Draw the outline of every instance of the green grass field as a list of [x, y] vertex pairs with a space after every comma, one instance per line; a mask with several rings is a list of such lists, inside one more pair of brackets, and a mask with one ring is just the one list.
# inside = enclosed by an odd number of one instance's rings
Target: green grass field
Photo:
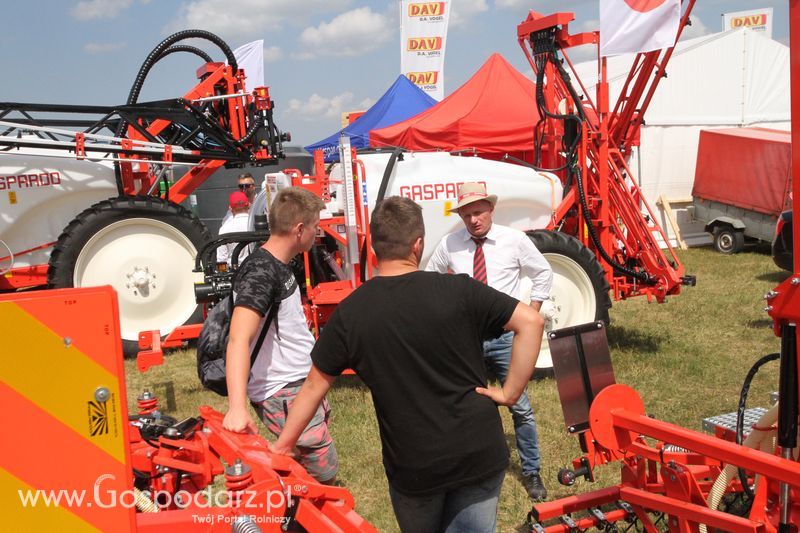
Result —
[[[750, 366], [764, 354], [779, 351], [779, 340], [773, 334], [762, 296], [788, 275], [779, 271], [763, 248], [728, 257], [703, 247], [678, 253], [688, 272], [697, 276], [697, 286], [661, 305], [638, 298], [613, 304], [608, 334], [617, 381], [638, 389], [649, 414], [684, 427], [700, 430], [703, 417], [735, 411], [742, 381]], [[328, 398], [333, 408], [332, 430], [341, 461], [339, 479], [355, 496], [358, 511], [382, 531], [397, 531], [381, 461], [379, 437], [370, 396], [356, 377], [340, 377]], [[607, 486], [618, 481], [618, 466], [607, 465], [596, 470], [597, 483], [591, 484], [580, 481], [570, 488], [559, 486], [555, 479], [556, 472], [580, 454], [577, 439], [566, 434], [554, 380], [532, 381], [528, 388], [537, 418], [543, 458], [543, 473], [552, 499]], [[201, 389], [195, 374], [194, 350], [172, 353], [162, 366], [140, 375], [132, 361], [127, 361], [128, 402], [132, 407], [141, 388], [148, 387], [162, 399], [161, 408], [179, 417], [195, 414], [199, 405], [208, 404], [224, 412], [226, 400]], [[523, 523], [531, 506], [519, 480], [519, 460], [512, 448], [512, 464], [504, 483], [498, 513], [498, 532], [516, 531]], [[777, 364], [771, 363], [761, 371], [751, 387], [749, 406], [767, 406], [770, 392], [777, 389]], [[502, 413], [510, 448], [514, 446], [513, 427], [506, 408]], [[174, 398], [167, 398], [168, 382], [174, 391]]]

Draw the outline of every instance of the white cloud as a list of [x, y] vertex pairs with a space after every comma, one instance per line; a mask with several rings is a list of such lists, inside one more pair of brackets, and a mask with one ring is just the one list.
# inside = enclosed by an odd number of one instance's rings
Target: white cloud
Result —
[[[597, 45], [593, 44], [578, 46], [567, 49], [567, 54], [573, 65], [587, 61], [593, 60], [596, 61], [597, 57]], [[598, 19], [591, 19], [579, 23], [577, 31], [580, 32], [590, 32], [599, 30], [600, 22]]]
[[108, 43], [97, 43], [91, 42], [85, 44], [83, 48], [86, 53], [93, 54], [99, 54], [110, 53], [126, 47], [126, 42]]
[[479, 13], [485, 12], [489, 10], [486, 0], [454, 0], [451, 4], [451, 12], [449, 18], [449, 26], [458, 28], [467, 24], [471, 18]]
[[496, 0], [495, 5], [500, 8], [507, 9], [512, 9], [521, 8], [531, 4], [531, 2], [527, 0]]
[[600, 27], [600, 23], [599, 19], [590, 19], [579, 23], [579, 27], [581, 32], [586, 32], [597, 31]]
[[71, 15], [78, 20], [84, 20], [105, 19], [114, 18], [133, 3], [133, 0], [86, 0], [77, 3], [71, 10]]
[[323, 22], [315, 27], [307, 27], [301, 34], [299, 39], [305, 49], [294, 56], [300, 59], [308, 59], [318, 56], [357, 56], [375, 49], [394, 37], [394, 31], [390, 26], [388, 17], [379, 13], [375, 13], [368, 7], [362, 7], [338, 15], [329, 22]]
[[699, 16], [690, 16], [690, 18], [692, 25], [685, 26], [681, 34], [681, 41], [711, 34], [713, 32], [700, 20]]
[[276, 61], [282, 58], [282, 51], [279, 47], [275, 46], [266, 47], [265, 45], [263, 52], [264, 54], [264, 61], [267, 63]]
[[225, 38], [241, 40], [254, 37], [263, 37], [268, 32], [281, 31], [287, 22], [301, 21], [314, 14], [340, 10], [350, 4], [351, 0], [189, 0], [181, 4], [177, 18], [165, 26], [164, 33], [170, 33], [189, 28], [202, 28]]
[[[520, 15], [527, 16], [528, 10], [534, 10], [540, 13], [547, 14], [566, 11], [570, 12], [579, 10], [580, 7], [586, 8], [587, 0], [540, 0], [533, 2], [530, 0], [495, 0], [494, 5], [499, 9], [520, 10]], [[454, 0], [454, 3], [459, 2], [459, 0]]]
[[569, 48], [567, 52], [569, 59], [572, 63], [574, 65], [588, 61], [597, 61], [597, 46], [593, 44], [589, 45], [585, 45]]
[[304, 101], [297, 99], [290, 99], [287, 105], [286, 114], [294, 115], [304, 120], [309, 121], [316, 120], [322, 118], [339, 118], [342, 112], [358, 109], [366, 109], [365, 104], [369, 103], [369, 99], [365, 99], [358, 103], [354, 103], [354, 93], [347, 91], [338, 95], [330, 97], [321, 96], [315, 93], [310, 96], [308, 100]]

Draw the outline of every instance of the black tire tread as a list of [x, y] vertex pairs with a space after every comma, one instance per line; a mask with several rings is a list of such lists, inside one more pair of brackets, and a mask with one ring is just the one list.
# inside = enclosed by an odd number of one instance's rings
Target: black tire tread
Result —
[[576, 262], [585, 271], [593, 285], [596, 301], [596, 307], [595, 320], [601, 320], [608, 324], [610, 323], [609, 311], [612, 306], [612, 301], [610, 295], [610, 286], [605, 271], [592, 251], [575, 238], [563, 232], [546, 230], [534, 230], [527, 233], [541, 253], [557, 253], [568, 257]]
[[[211, 239], [209, 231], [194, 213], [182, 206], [157, 197], [147, 196], [120, 196], [97, 202], [80, 213], [64, 228], [52, 250], [48, 266], [48, 288], [66, 288], [73, 287], [74, 265], [78, 255], [88, 240], [95, 232], [111, 223], [128, 218], [150, 218], [163, 221], [172, 220], [180, 220], [183, 228], [174, 226], [188, 237], [198, 250]], [[138, 350], [133, 341], [123, 340], [124, 353], [129, 356], [133, 350]]]
[[[730, 255], [740, 253], [744, 248], [745, 241], [744, 232], [727, 225], [722, 225], [714, 228], [713, 235], [713, 244], [716, 251], [725, 255]], [[733, 239], [733, 247], [729, 250], [723, 250], [719, 245], [719, 240], [724, 233], [730, 233]]]

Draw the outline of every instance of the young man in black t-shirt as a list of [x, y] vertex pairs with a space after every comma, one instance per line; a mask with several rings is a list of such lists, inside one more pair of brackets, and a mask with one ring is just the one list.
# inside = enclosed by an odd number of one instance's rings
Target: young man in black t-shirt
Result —
[[[509, 456], [496, 404], [513, 405], [527, 385], [534, 368], [543, 329], [542, 319], [532, 308], [465, 275], [455, 276], [417, 270], [423, 249], [424, 227], [420, 207], [407, 198], [393, 197], [381, 203], [372, 214], [372, 242], [378, 261], [379, 276], [365, 283], [340, 304], [325, 327], [312, 353], [313, 366], [290, 412], [283, 432], [271, 449], [278, 453], [288, 453], [334, 380], [344, 369], [352, 367], [371, 391], [381, 434], [383, 458], [395, 514], [402, 531], [494, 531], [498, 498]], [[515, 332], [510, 370], [503, 388], [488, 388], [481, 342], [499, 335], [505, 329]]]
[[[258, 432], [248, 410], [248, 400], [269, 431], [278, 436], [284, 426], [286, 410], [292, 403], [311, 367], [310, 353], [314, 345], [314, 338], [309, 329], [302, 306], [298, 284], [289, 263], [297, 254], [309, 250], [314, 242], [319, 225], [319, 214], [325, 204], [312, 193], [301, 188], [290, 187], [279, 191], [270, 207], [269, 218], [271, 235], [265, 244], [249, 255], [238, 272], [233, 288], [235, 298], [226, 357], [226, 375], [229, 394], [229, 408], [223, 420], [223, 427], [234, 432]], [[337, 453], [328, 429], [329, 407], [324, 400], [306, 425], [298, 442], [299, 460], [310, 474], [321, 482], [333, 482], [338, 469]], [[251, 369], [250, 356], [270, 309], [279, 302], [278, 311], [267, 332]]]

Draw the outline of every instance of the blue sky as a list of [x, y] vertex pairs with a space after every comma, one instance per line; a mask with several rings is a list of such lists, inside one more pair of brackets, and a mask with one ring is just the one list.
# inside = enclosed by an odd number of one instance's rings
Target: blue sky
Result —
[[[137, 71], [149, 52], [166, 36], [180, 29], [197, 28], [213, 31], [234, 47], [259, 38], [265, 41], [265, 77], [276, 105], [276, 120], [280, 128], [293, 134], [293, 144], [307, 145], [338, 130], [341, 112], [363, 108], [378, 99], [400, 73], [398, 1], [334, 0], [58, 0], [4, 2], [4, 31], [0, 33], [0, 61], [4, 73], [0, 101], [109, 105], [124, 103]], [[445, 63], [445, 94], [449, 94], [469, 78], [490, 54], [497, 51], [523, 72], [530, 71], [516, 42], [516, 26], [531, 8], [539, 12], [572, 11], [577, 15], [571, 31], [598, 29], [598, 0], [453, 0]], [[788, 43], [788, 1], [697, 0], [688, 37], [720, 31], [722, 12], [773, 6], [775, 13], [774, 39]], [[139, 101], [182, 96], [194, 83], [199, 59], [187, 54], [176, 54], [159, 63], [147, 80]], [[203, 42], [189, 42], [208, 50], [215, 59], [223, 57], [214, 47]], [[591, 57], [579, 51], [577, 60]]]

